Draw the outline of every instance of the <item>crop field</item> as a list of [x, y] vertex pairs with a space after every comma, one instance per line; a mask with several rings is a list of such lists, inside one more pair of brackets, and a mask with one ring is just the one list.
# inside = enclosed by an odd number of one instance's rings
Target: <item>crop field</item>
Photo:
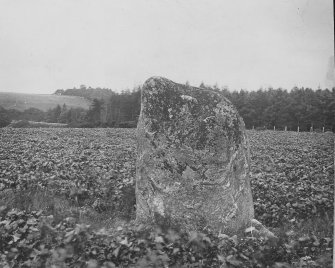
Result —
[[20, 129], [2, 128], [0, 132], [0, 267], [278, 267], [332, 267], [334, 200], [334, 133], [304, 133], [276, 131], [248, 131], [251, 160], [251, 180], [255, 211], [255, 218], [264, 224], [276, 235], [276, 239], [264, 239], [252, 233], [252, 227], [241, 237], [207, 233], [181, 234], [171, 231], [153, 230], [147, 231], [141, 226], [132, 226], [135, 213], [135, 167], [136, 149], [134, 129], [71, 129], [67, 128], [41, 129]]

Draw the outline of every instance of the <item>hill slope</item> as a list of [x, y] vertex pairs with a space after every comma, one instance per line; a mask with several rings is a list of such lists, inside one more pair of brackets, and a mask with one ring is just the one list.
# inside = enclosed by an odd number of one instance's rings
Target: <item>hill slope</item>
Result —
[[43, 111], [47, 111], [48, 109], [53, 108], [59, 104], [60, 105], [66, 104], [66, 106], [76, 108], [80, 107], [85, 109], [89, 109], [90, 102], [86, 99], [82, 97], [74, 96], [64, 96], [44, 94], [34, 94], [16, 93], [0, 92], [0, 106], [6, 109], [15, 109], [20, 111], [24, 111], [26, 109], [31, 108], [35, 108], [39, 109]]

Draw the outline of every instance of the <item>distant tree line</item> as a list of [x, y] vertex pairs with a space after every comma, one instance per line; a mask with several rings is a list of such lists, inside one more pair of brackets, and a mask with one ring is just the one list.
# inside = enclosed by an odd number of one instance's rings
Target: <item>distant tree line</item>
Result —
[[80, 85], [79, 89], [75, 87], [70, 89], [62, 90], [64, 89], [59, 89], [54, 92], [55, 95], [59, 95], [78, 96], [83, 97], [90, 100], [97, 99], [107, 99], [112, 96], [116, 95], [118, 94], [111, 89], [105, 88], [96, 87], [98, 88], [87, 87], [86, 85]]
[[[300, 131], [319, 130], [328, 130], [335, 131], [335, 87], [332, 90], [324, 89], [313, 90], [308, 88], [294, 88], [290, 91], [283, 89], [263, 89], [249, 92], [244, 90], [231, 92], [227, 89], [216, 86], [207, 86], [202, 82], [199, 88], [210, 89], [219, 91], [234, 104], [243, 118], [248, 129], [257, 128], [265, 129], [290, 130], [295, 130], [299, 127]], [[42, 121], [53, 123], [65, 123], [72, 127], [135, 127], [140, 111], [140, 87], [136, 87], [132, 90], [128, 90], [117, 93], [109, 89], [94, 88], [88, 87], [82, 85], [79, 89], [75, 88], [63, 90], [58, 90], [53, 94], [64, 95], [81, 96], [91, 100], [91, 107], [87, 110], [80, 108], [70, 108], [65, 105], [56, 107], [45, 112], [35, 108], [30, 108], [22, 112], [0, 108], [0, 126], [3, 126], [12, 120], [19, 120]]]
[[219, 88], [216, 84], [212, 87], [204, 85], [202, 82], [199, 88], [211, 89], [222, 92], [224, 96], [233, 103], [244, 120], [247, 129], [261, 129], [294, 130], [307, 131], [314, 130], [319, 131], [326, 130], [335, 131], [335, 88], [330, 89], [321, 89], [313, 90], [309, 88], [301, 88], [295, 87], [290, 91], [281, 88], [275, 89], [271, 88], [265, 89], [260, 89], [257, 91], [247, 91], [241, 90], [232, 92], [225, 88]]
[[289, 130], [297, 130], [298, 126], [301, 131], [318, 130], [328, 130], [335, 131], [335, 87], [331, 90], [325, 89], [319, 89], [315, 91], [308, 88], [293, 88], [290, 92], [280, 88], [278, 89], [271, 89], [248, 92], [243, 90], [239, 91], [230, 92], [226, 90], [223, 91], [224, 95], [235, 105], [240, 114], [243, 118], [248, 129], [260, 127], [271, 129], [275, 128], [279, 130], [284, 130], [285, 126]]

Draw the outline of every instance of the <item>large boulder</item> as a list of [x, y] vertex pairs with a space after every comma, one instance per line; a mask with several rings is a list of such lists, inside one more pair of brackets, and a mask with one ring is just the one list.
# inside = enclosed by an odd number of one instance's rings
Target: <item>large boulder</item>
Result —
[[249, 225], [254, 216], [254, 211], [249, 176], [249, 152], [244, 123], [234, 106], [219, 92], [182, 85], [161, 77], [152, 77], [146, 81], [142, 88], [141, 107], [141, 112], [137, 128], [137, 143], [138, 149], [136, 179], [136, 199], [137, 207], [136, 218], [138, 222], [168, 226], [172, 228], [178, 228], [184, 231], [200, 231], [206, 227], [214, 231], [219, 231], [228, 233], [237, 232]]

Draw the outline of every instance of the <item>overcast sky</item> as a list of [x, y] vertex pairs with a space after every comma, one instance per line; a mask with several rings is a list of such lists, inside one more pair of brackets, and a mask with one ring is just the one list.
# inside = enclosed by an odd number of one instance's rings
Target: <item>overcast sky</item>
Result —
[[211, 85], [227, 86], [231, 89], [242, 89], [253, 90], [269, 86], [290, 89], [295, 86], [313, 87], [330, 87], [332, 82], [328, 78], [334, 77], [333, 69], [329, 73], [329, 68], [333, 66], [334, 42], [333, 6], [331, 0], [191, 0], [21, 0], [0, 0], [0, 91], [52, 94], [56, 89], [77, 87], [81, 84], [94, 87], [107, 87], [117, 91], [139, 85], [151, 76], [163, 76], [177, 82], [184, 83], [188, 81], [197, 87], [202, 81]]

